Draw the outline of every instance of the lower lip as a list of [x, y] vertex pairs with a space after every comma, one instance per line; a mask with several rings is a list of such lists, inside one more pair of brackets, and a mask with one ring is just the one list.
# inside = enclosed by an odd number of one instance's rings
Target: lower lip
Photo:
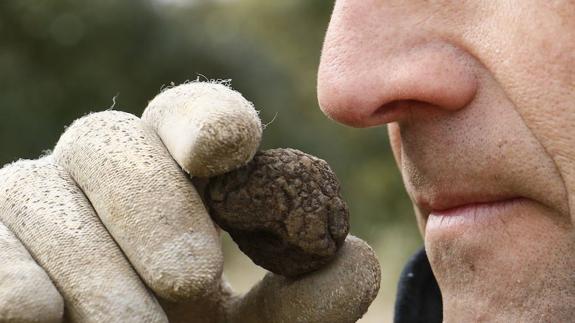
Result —
[[514, 213], [528, 201], [523, 198], [514, 198], [499, 201], [484, 203], [477, 203], [469, 204], [454, 208], [438, 211], [432, 211], [427, 220], [426, 227], [426, 231], [430, 230], [451, 228], [459, 226], [476, 226], [494, 219], [503, 222], [506, 215]]

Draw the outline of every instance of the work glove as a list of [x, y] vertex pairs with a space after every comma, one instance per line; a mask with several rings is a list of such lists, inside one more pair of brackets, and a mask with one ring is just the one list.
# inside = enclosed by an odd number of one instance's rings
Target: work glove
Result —
[[256, 111], [250, 102], [223, 84], [194, 82], [167, 89], [152, 100], [141, 118], [122, 112], [109, 110], [88, 115], [74, 122], [64, 133], [52, 153], [37, 160], [22, 160], [5, 166], [0, 173], [0, 322], [220, 322], [265, 323], [284, 322], [355, 322], [363, 315], [377, 294], [380, 281], [380, 268], [372, 249], [360, 239], [349, 236], [331, 263], [319, 270], [293, 279], [269, 273], [245, 295], [235, 295], [222, 277], [223, 259], [218, 230], [212, 221], [191, 178], [216, 176], [244, 165], [254, 156], [261, 138], [262, 127]]

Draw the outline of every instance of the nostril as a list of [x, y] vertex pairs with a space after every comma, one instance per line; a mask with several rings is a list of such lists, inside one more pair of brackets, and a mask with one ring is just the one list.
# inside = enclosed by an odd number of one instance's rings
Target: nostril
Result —
[[420, 109], [429, 109], [434, 107], [428, 103], [422, 101], [416, 100], [409, 100], [396, 100], [386, 103], [382, 105], [376, 110], [375, 110], [371, 116], [371, 118], [375, 124], [382, 124], [392, 122], [399, 121]]

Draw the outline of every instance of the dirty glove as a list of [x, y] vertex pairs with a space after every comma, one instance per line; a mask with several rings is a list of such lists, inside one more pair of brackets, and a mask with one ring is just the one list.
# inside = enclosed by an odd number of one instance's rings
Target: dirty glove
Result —
[[[295, 279], [269, 274], [246, 295], [235, 295], [222, 279], [223, 259], [218, 233], [188, 175], [206, 177], [223, 173], [243, 165], [253, 157], [260, 141], [262, 128], [255, 109], [241, 95], [220, 84], [208, 83], [190, 83], [166, 90], [151, 101], [142, 118], [118, 111], [107, 111], [86, 116], [73, 123], [61, 138], [52, 155], [33, 161], [19, 161], [0, 170], [0, 220], [12, 233], [0, 226], [0, 258], [10, 260], [0, 263], [0, 322], [7, 321], [15, 311], [35, 308], [29, 313], [32, 319], [54, 322], [62, 318], [62, 299], [65, 305], [64, 316], [72, 322], [284, 322], [355, 322], [364, 314], [379, 289], [380, 269], [374, 254], [366, 243], [354, 237], [349, 237], [333, 261], [321, 270]], [[6, 292], [5, 281], [10, 281], [17, 293], [30, 296], [28, 305], [25, 296]], [[41, 291], [36, 295], [32, 284]], [[20, 275], [19, 280], [12, 280], [13, 275]], [[22, 307], [10, 305], [22, 302]]]

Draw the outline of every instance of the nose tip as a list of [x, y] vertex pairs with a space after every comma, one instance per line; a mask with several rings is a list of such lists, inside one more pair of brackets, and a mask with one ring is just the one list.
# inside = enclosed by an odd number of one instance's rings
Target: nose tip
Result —
[[409, 112], [407, 108], [417, 103], [432, 109], [441, 109], [455, 111], [469, 105], [476, 93], [478, 84], [469, 60], [455, 48], [445, 45], [427, 45], [407, 50], [397, 49], [393, 51], [385, 50], [381, 55], [355, 50], [341, 50], [341, 46], [354, 46], [354, 44], [337, 44], [338, 51], [330, 50], [330, 44], [326, 42], [318, 75], [318, 97], [321, 109], [330, 118], [347, 125], [357, 127], [369, 127], [396, 121]]

